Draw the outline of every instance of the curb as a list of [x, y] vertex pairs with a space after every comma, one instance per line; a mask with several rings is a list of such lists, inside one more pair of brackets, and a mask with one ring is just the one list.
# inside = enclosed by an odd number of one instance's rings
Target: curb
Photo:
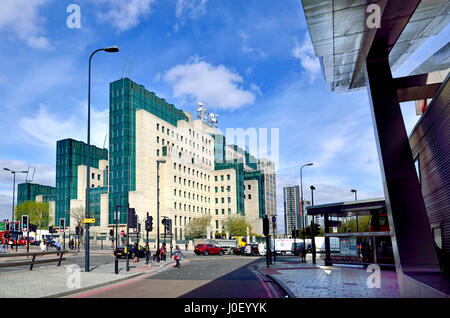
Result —
[[296, 298], [295, 294], [283, 283], [277, 278], [274, 275], [270, 274], [263, 274], [265, 275], [276, 283], [280, 289], [282, 289], [288, 296], [288, 298]]
[[58, 298], [74, 294], [77, 294], [81, 292], [102, 287], [109, 285], [116, 284], [123, 281], [143, 275], [144, 275], [158, 271], [162, 268], [163, 268], [171, 264], [176, 263], [173, 261], [163, 265], [156, 269], [149, 271], [134, 274], [111, 281], [105, 282], [90, 286], [88, 286], [74, 290], [62, 292], [46, 296], [40, 297], [43, 298]]
[[258, 271], [259, 272], [263, 275], [264, 275], [270, 279], [282, 290], [288, 295], [288, 298], [296, 298], [295, 294], [283, 283], [282, 283], [280, 279], [276, 278], [275, 275], [269, 274], [267, 274], [261, 271], [258, 264], [257, 263], [256, 267]]

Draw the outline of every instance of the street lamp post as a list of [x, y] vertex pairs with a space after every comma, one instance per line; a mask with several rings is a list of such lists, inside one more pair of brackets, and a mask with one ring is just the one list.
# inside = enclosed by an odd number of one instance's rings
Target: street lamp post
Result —
[[[104, 48], [95, 50], [90, 56], [89, 61], [88, 86], [88, 111], [87, 134], [87, 161], [86, 190], [86, 200], [85, 217], [88, 218], [90, 217], [90, 165], [91, 165], [90, 160], [90, 102], [91, 80], [91, 62], [92, 58], [96, 53], [100, 51], [104, 51], [110, 53], [115, 53], [120, 50], [116, 46], [112, 46]], [[89, 272], [89, 227], [90, 227], [89, 223], [86, 223], [86, 235], [85, 258], [85, 272]]]
[[[316, 264], [316, 252], [315, 237], [316, 235], [315, 230], [315, 226], [314, 217], [312, 217], [311, 224], [311, 229], [310, 227], [311, 232], [312, 258], [313, 264]], [[311, 192], [311, 205], [314, 206], [314, 202], [313, 193], [316, 188], [312, 185], [310, 186]]]
[[[357, 213], [356, 217], [357, 227], [357, 232], [359, 232], [359, 223], [358, 216], [358, 212], [355, 213]], [[351, 189], [351, 193], [352, 191], [355, 195], [355, 201], [357, 201], [357, 190], [355, 189]]]
[[12, 215], [11, 219], [13, 223], [14, 220], [14, 216], [15, 200], [15, 179], [16, 173], [28, 173], [28, 171], [10, 170], [12, 169], [4, 168], [4, 170], [12, 173], [13, 175], [13, 198], [12, 211]]
[[157, 161], [157, 219], [156, 224], [157, 222], [157, 248], [159, 251], [160, 245], [160, 231], [159, 218], [160, 204], [159, 197], [160, 193], [159, 184], [159, 164], [162, 163], [166, 163], [166, 160], [164, 159], [160, 159], [158, 160]]
[[[305, 228], [306, 220], [306, 216], [304, 216], [304, 206], [302, 182], [302, 169], [306, 166], [312, 166], [313, 164], [314, 163], [309, 163], [301, 166], [300, 170], [301, 196], [301, 211], [303, 218], [302, 227], [304, 232]], [[306, 248], [306, 243], [305, 236], [303, 233], [303, 238], [304, 248]]]
[[227, 202], [228, 200], [228, 210], [229, 220], [229, 224], [228, 229], [229, 239], [231, 239], [231, 211], [229, 205], [230, 207], [230, 189], [231, 188], [227, 187], [228, 195]]

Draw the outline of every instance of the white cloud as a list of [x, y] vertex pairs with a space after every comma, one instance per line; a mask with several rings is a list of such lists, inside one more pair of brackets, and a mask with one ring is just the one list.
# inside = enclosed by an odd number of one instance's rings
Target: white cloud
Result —
[[173, 86], [174, 93], [174, 97], [178, 98], [193, 97], [197, 102], [202, 101], [209, 107], [223, 109], [236, 109], [245, 105], [252, 104], [255, 100], [255, 94], [242, 88], [243, 78], [239, 75], [229, 70], [224, 65], [214, 66], [201, 60], [194, 58], [190, 62], [184, 65], [178, 65], [170, 69], [164, 76], [164, 80]]
[[320, 72], [320, 65], [319, 60], [315, 56], [312, 44], [310, 39], [307, 32], [302, 43], [301, 46], [295, 38], [295, 46], [292, 50], [293, 56], [300, 61], [302, 67], [307, 73], [310, 79], [310, 83], [314, 81]]
[[98, 16], [102, 22], [108, 22], [112, 24], [119, 32], [127, 30], [139, 24], [140, 20], [147, 15], [151, 13], [151, 6], [156, 0], [130, 0], [126, 1], [120, 0], [99, 0], [98, 2], [105, 4], [107, 7], [106, 11], [98, 14]]
[[185, 20], [186, 18], [195, 19], [205, 14], [206, 14], [206, 5], [208, 0], [177, 0], [176, 9], [176, 16], [178, 19]]
[[26, 42], [29, 47], [33, 48], [46, 49], [50, 48], [50, 44], [47, 38], [43, 36], [44, 30], [39, 25], [44, 19], [39, 14], [39, 8], [49, 1], [47, 0], [2, 0], [0, 14], [0, 31], [8, 31], [12, 30], [20, 39]]
[[[55, 149], [57, 141], [62, 139], [71, 138], [82, 141], [86, 141], [87, 133], [87, 102], [79, 103], [78, 104], [74, 113], [70, 117], [66, 116], [59, 116], [49, 111], [46, 105], [40, 104], [38, 113], [32, 116], [22, 117], [19, 122], [19, 126], [36, 140], [39, 145]], [[108, 131], [108, 121], [109, 115], [108, 110], [101, 111], [97, 111], [91, 108], [91, 143], [99, 147], [103, 147], [105, 136]], [[108, 146], [108, 139], [105, 145]]]

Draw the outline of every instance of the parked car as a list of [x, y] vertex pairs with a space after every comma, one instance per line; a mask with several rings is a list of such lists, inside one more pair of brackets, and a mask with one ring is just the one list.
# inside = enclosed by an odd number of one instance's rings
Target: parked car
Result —
[[255, 243], [253, 244], [246, 244], [245, 249], [244, 255], [245, 254], [247, 256], [259, 256], [261, 255], [259, 249], [259, 244]]
[[224, 250], [222, 248], [212, 244], [199, 244], [195, 246], [194, 252], [197, 256], [198, 255], [202, 254], [206, 256], [210, 254], [212, 255], [214, 254], [223, 256], [222, 255], [224, 254]]
[[[129, 258], [132, 259], [136, 256], [139, 258], [144, 258], [145, 256], [145, 248], [139, 244], [136, 250], [134, 244], [130, 244], [129, 247], [130, 249]], [[126, 258], [125, 247], [126, 246], [120, 246], [116, 248], [118, 249], [114, 249], [114, 256], [118, 257], [119, 258]]]
[[244, 255], [245, 250], [245, 246], [244, 246], [237, 248], [233, 250], [233, 253], [237, 255]]

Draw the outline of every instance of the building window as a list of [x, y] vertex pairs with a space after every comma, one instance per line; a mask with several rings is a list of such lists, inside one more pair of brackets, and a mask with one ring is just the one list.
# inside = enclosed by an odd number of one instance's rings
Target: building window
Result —
[[226, 214], [223, 212], [226, 210], [222, 209], [222, 214]]
[[100, 173], [97, 177], [98, 180], [100, 180], [100, 176], [101, 178]]
[[224, 181], [224, 175], [221, 175], [221, 181]]
[[218, 214], [218, 209], [215, 210], [216, 214], [217, 216]]
[[215, 177], [215, 181], [217, 182], [218, 181], [218, 177], [216, 175]]
[[248, 199], [251, 199], [251, 194], [249, 194], [248, 197]]
[[157, 130], [159, 130], [159, 123], [157, 123]]
[[92, 179], [95, 179], [95, 173], [92, 173]]
[[228, 173], [227, 178], [227, 180], [230, 180], [230, 175]]
[[248, 185], [248, 190], [251, 190], [251, 185]]

